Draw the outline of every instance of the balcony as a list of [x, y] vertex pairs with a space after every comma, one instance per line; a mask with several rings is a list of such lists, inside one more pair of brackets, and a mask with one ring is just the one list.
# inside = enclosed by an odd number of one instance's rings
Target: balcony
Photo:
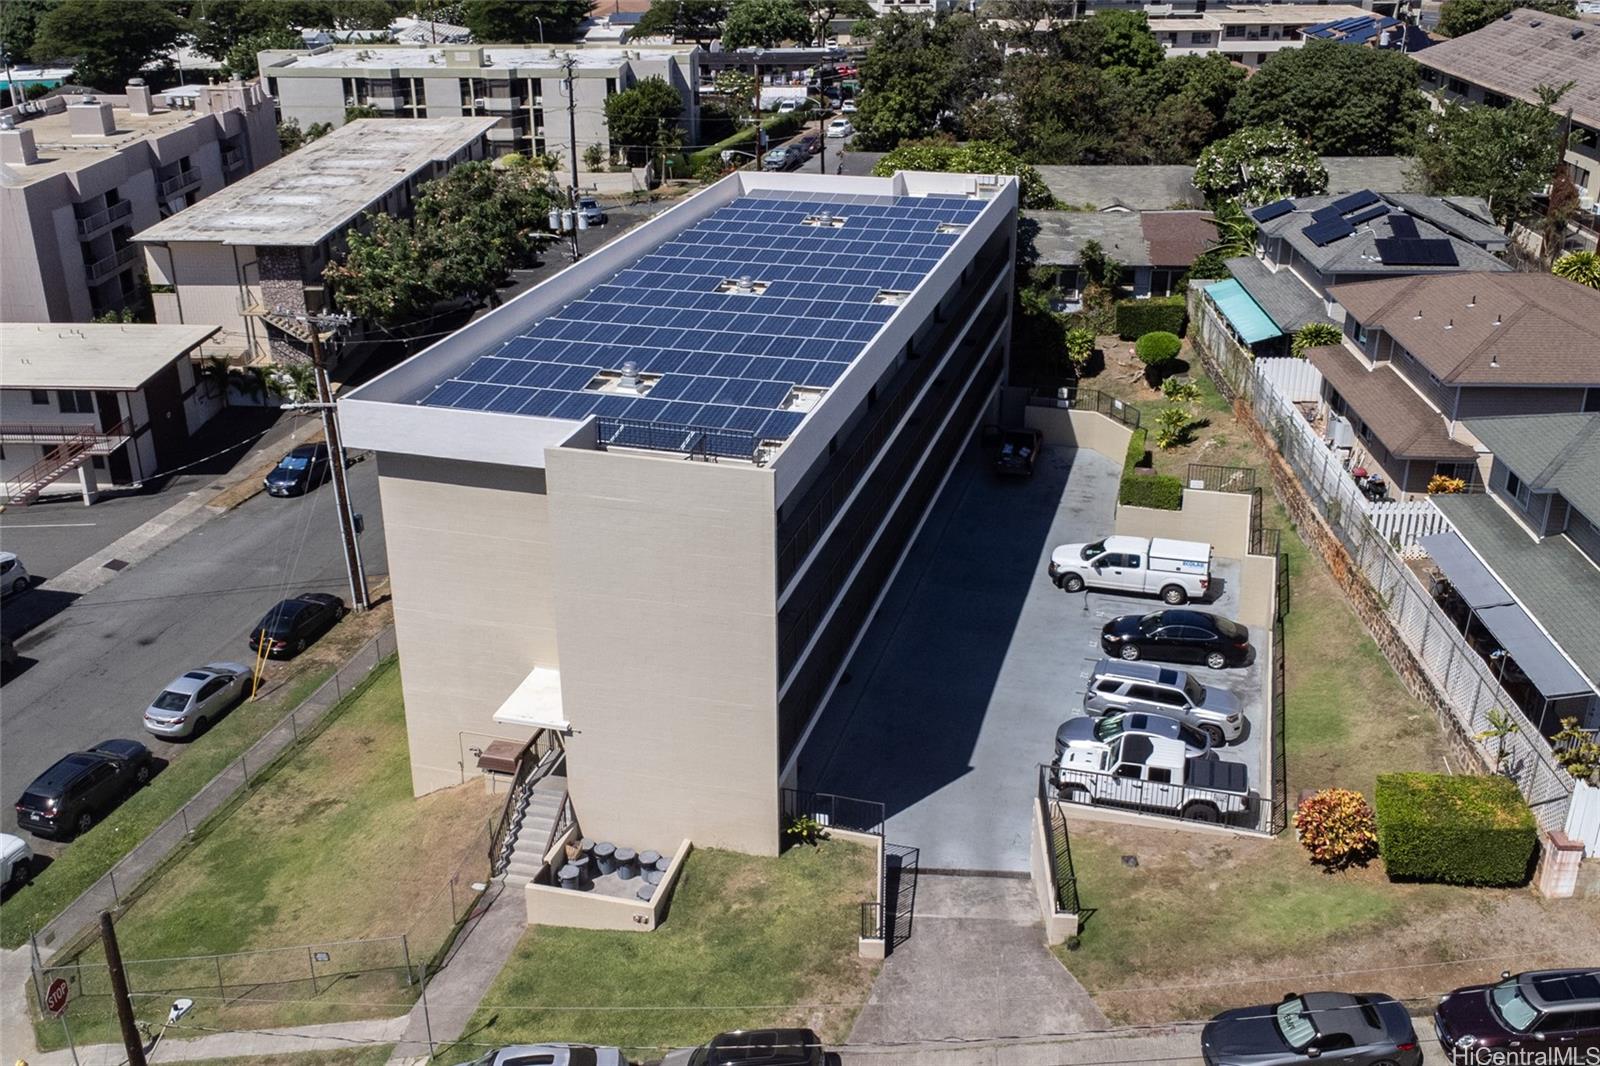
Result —
[[120, 249], [97, 261], [86, 265], [86, 273], [90, 284], [96, 284], [118, 272], [122, 268], [134, 262], [139, 256], [139, 248], [131, 245]]
[[225, 148], [221, 154], [222, 164], [225, 171], [232, 171], [243, 165], [245, 161], [244, 153], [239, 148]]
[[122, 200], [94, 214], [77, 220], [78, 235], [80, 239], [88, 239], [117, 221], [130, 215], [132, 210], [131, 201]]
[[161, 182], [159, 186], [159, 195], [164, 198], [179, 194], [200, 184], [200, 173], [196, 170], [190, 170], [178, 174]]

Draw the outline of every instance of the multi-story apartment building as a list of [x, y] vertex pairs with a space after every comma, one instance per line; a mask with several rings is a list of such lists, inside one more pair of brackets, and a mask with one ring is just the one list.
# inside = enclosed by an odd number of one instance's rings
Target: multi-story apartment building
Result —
[[[1057, 18], [1082, 18], [1104, 10], [1144, 11], [1153, 23], [1172, 16], [1184, 17], [1214, 13], [1220, 7], [1232, 10], [1290, 7], [1317, 8], [1324, 11], [1337, 6], [1311, 3], [1297, 3], [1292, 0], [1266, 0], [1253, 4], [1229, 2], [1216, 5], [1213, 0], [1168, 0], [1162, 3], [1151, 0], [1063, 0], [1053, 8]], [[1422, 0], [1355, 0], [1354, 6], [1377, 15], [1415, 20], [1422, 7]], [[1308, 24], [1327, 20], [1312, 18]]]
[[[699, 120], [696, 68], [700, 49], [693, 45], [645, 45], [623, 48], [460, 45], [434, 48], [373, 45], [329, 47], [305, 51], [264, 51], [258, 56], [261, 75], [283, 118], [306, 128], [319, 123], [342, 126], [347, 108], [374, 107], [382, 118], [488, 117], [495, 120], [488, 137], [493, 154], [552, 152], [569, 159], [596, 143], [608, 152], [615, 148], [605, 123], [605, 99], [650, 77], [660, 77], [680, 93], [684, 104], [680, 122], [687, 144], [698, 144]], [[567, 60], [571, 60], [576, 135], [574, 143], [565, 85]]]
[[1538, 104], [1540, 86], [1559, 88], [1571, 84], [1556, 106], [1559, 113], [1571, 112], [1572, 125], [1565, 162], [1592, 225], [1600, 192], [1600, 26], [1588, 21], [1565, 18], [1530, 9], [1518, 9], [1476, 31], [1438, 43], [1415, 57], [1421, 69], [1422, 86], [1439, 98], [1473, 105], [1502, 106], [1511, 98]]
[[282, 361], [304, 359], [311, 335], [296, 316], [331, 310], [323, 280], [325, 266], [344, 251], [346, 235], [369, 211], [402, 216], [410, 213], [419, 185], [459, 163], [486, 157], [491, 118], [435, 118], [415, 120], [361, 120], [344, 126], [204, 202], [139, 232], [135, 238], [155, 289], [153, 300], [158, 323], [211, 323], [222, 328], [208, 344], [208, 353]]
[[1306, 43], [1305, 30], [1334, 21], [1366, 18], [1370, 13], [1358, 6], [1348, 4], [1274, 3], [1270, 4], [1230, 4], [1206, 8], [1203, 12], [1181, 13], [1149, 18], [1150, 29], [1169, 55], [1176, 56], [1222, 53], [1232, 61], [1253, 69], [1258, 67], [1279, 50], [1301, 47]]
[[1015, 178], [906, 172], [887, 179], [741, 172], [705, 189], [339, 401], [347, 444], [377, 453], [415, 792], [455, 785], [476, 774], [475, 758], [498, 738], [524, 743], [541, 727], [564, 734], [568, 793], [585, 832], [599, 839], [680, 840], [770, 854], [780, 847], [780, 786], [794, 783], [798, 753], [971, 431], [991, 418], [1008, 355], [1018, 193]]
[[256, 84], [233, 83], [203, 87], [192, 96], [193, 108], [159, 105], [147, 87], [135, 81], [122, 96], [48, 98], [0, 111], [0, 256], [5, 284], [0, 285], [0, 320], [20, 322], [86, 322], [103, 313], [118, 310], [140, 296], [141, 257], [130, 241], [135, 233], [211, 195], [279, 158], [272, 103]]
[[1344, 345], [1311, 349], [1306, 355], [1322, 376], [1322, 396], [1333, 414], [1351, 423], [1355, 464], [1379, 468], [1399, 493], [1424, 493], [1436, 473], [1476, 483], [1477, 441], [1470, 431], [1474, 419], [1523, 414], [1600, 413], [1600, 293], [1550, 274], [1469, 272], [1406, 277], [1333, 286], [1331, 294], [1343, 310]]

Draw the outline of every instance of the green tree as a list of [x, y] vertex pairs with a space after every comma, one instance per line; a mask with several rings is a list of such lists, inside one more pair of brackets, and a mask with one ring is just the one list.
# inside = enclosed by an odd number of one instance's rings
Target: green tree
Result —
[[825, 44], [830, 26], [834, 21], [847, 18], [855, 22], [875, 18], [875, 12], [866, 0], [799, 0], [804, 9], [811, 28], [811, 40], [819, 47]]
[[1205, 55], [1169, 58], [1118, 88], [1121, 97], [1106, 109], [1106, 121], [1117, 123], [1110, 137], [1112, 148], [1105, 153], [1106, 161], [1133, 164], [1190, 164], [1207, 144], [1232, 130], [1225, 118], [1230, 104], [1245, 81], [1247, 72], [1218, 52]]
[[1304, 325], [1293, 334], [1291, 345], [1291, 355], [1302, 359], [1309, 348], [1333, 346], [1342, 342], [1342, 332], [1338, 326], [1327, 322], [1311, 322]]
[[924, 138], [939, 130], [942, 115], [959, 113], [992, 90], [1001, 68], [1002, 53], [998, 44], [977, 20], [964, 12], [931, 20], [894, 13], [870, 22], [870, 46], [860, 69], [864, 95], [856, 118], [857, 144], [864, 149], [888, 150], [905, 140]]
[[612, 146], [626, 150], [630, 159], [639, 160], [648, 154], [649, 147], [657, 143], [664, 125], [676, 127], [683, 106], [680, 94], [659, 76], [643, 79], [627, 90], [612, 95], [606, 99], [604, 109]]
[[1459, 37], [1495, 22], [1514, 9], [1526, 8], [1566, 17], [1574, 17], [1576, 13], [1573, 0], [1445, 0], [1440, 11], [1440, 19], [1437, 29], [1440, 34], [1447, 37]]
[[[265, 35], [281, 40], [291, 33], [298, 37], [294, 44], [275, 44], [271, 47], [298, 47], [300, 29], [382, 29], [417, 5], [403, 0], [197, 0], [187, 6], [189, 32], [195, 50], [219, 61], [225, 61], [250, 38]], [[229, 65], [238, 71], [256, 71], [254, 60], [246, 66]]]
[[1069, 57], [1080, 57], [1116, 78], [1127, 79], [1152, 69], [1163, 62], [1164, 49], [1150, 31], [1146, 14], [1138, 11], [1106, 10], [1097, 12], [1089, 18], [1072, 23], [1062, 31], [1063, 43]]
[[724, 23], [722, 39], [725, 48], [738, 49], [757, 47], [772, 48], [789, 41], [805, 42], [810, 38], [810, 25], [805, 10], [792, 0], [731, 0]]
[[1223, 258], [1233, 258], [1254, 254], [1256, 238], [1256, 225], [1239, 204], [1233, 200], [1222, 200], [1216, 204], [1213, 214], [1213, 220], [1216, 231], [1216, 239], [1210, 250], [1216, 252]]
[[1103, 163], [1116, 152], [1118, 124], [1115, 117], [1108, 75], [1088, 65], [1066, 61], [1044, 54], [1020, 51], [1006, 60], [998, 91], [973, 102], [962, 115], [965, 135], [1000, 145], [1033, 163]]
[[63, 0], [40, 19], [30, 54], [38, 61], [72, 59], [78, 81], [107, 91], [120, 91], [129, 79], [137, 76], [147, 63], [165, 56], [176, 47], [186, 28], [183, 19], [168, 5], [156, 3], [128, 3], [121, 0]]
[[1593, 289], [1600, 289], [1600, 255], [1595, 252], [1581, 250], [1566, 253], [1555, 260], [1552, 266], [1552, 272], [1558, 276]]
[[324, 271], [324, 278], [333, 289], [339, 308], [365, 321], [394, 326], [420, 314], [435, 300], [427, 251], [416, 238], [412, 223], [386, 214], [366, 215], [366, 225], [349, 233], [346, 253], [340, 260], [330, 263]]
[[1340, 42], [1312, 40], [1301, 47], [1277, 51], [1241, 88], [1228, 110], [1228, 121], [1239, 128], [1280, 124], [1305, 138], [1320, 155], [1390, 155], [1406, 149], [1428, 105], [1419, 88], [1418, 66], [1413, 59], [1396, 51], [1350, 47]]
[[463, 0], [461, 7], [462, 24], [472, 31], [475, 40], [482, 43], [526, 43], [540, 40], [542, 19], [542, 35], [546, 41], [568, 41], [576, 39], [578, 26], [591, 12], [595, 5], [594, 0], [540, 0], [536, 3], [525, 0]]
[[716, 37], [727, 14], [727, 4], [721, 0], [651, 0], [650, 7], [642, 16], [636, 27], [635, 37], [670, 37], [676, 41], [692, 41], [704, 44]]
[[1014, 175], [1019, 178], [1021, 207], [1050, 207], [1054, 201], [1043, 180], [1033, 168], [1002, 148], [982, 142], [968, 142], [960, 145], [933, 143], [907, 144], [885, 154], [872, 169], [875, 176], [890, 176], [899, 170]]
[[29, 57], [36, 36], [39, 23], [53, 4], [53, 0], [5, 0], [0, 5], [0, 51], [11, 57]]
[[259, 72], [257, 53], [267, 50], [304, 48], [304, 38], [297, 30], [284, 28], [276, 28], [250, 34], [237, 42], [228, 52], [222, 63], [220, 72], [223, 77], [238, 75], [247, 79], [256, 77]]
[[291, 118], [279, 124], [277, 130], [280, 146], [280, 154], [286, 155], [327, 134], [332, 128], [329, 123], [314, 123], [303, 131], [296, 119]]
[[1327, 175], [1314, 149], [1302, 138], [1282, 125], [1246, 128], [1207, 147], [1201, 154], [1195, 167], [1194, 184], [1213, 203], [1225, 198], [1260, 203], [1281, 198], [1319, 193], [1327, 188]]
[[1487, 201], [1497, 220], [1504, 224], [1527, 217], [1535, 195], [1547, 181], [1559, 157], [1560, 120], [1551, 110], [1566, 90], [1540, 86], [1541, 106], [1514, 100], [1502, 107], [1469, 107], [1448, 103], [1418, 142], [1412, 175], [1427, 194], [1477, 196]]

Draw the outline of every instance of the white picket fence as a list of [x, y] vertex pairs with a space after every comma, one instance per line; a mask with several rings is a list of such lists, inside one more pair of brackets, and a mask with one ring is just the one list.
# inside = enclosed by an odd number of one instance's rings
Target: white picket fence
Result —
[[1277, 390], [1282, 397], [1292, 403], [1320, 401], [1323, 376], [1308, 360], [1297, 358], [1264, 358], [1257, 360], [1258, 373]]
[[1592, 786], [1584, 782], [1578, 782], [1574, 790], [1568, 810], [1564, 830], [1567, 836], [1583, 844], [1587, 855], [1591, 857], [1600, 856], [1600, 787]]
[[1405, 558], [1421, 558], [1427, 554], [1418, 542], [1420, 538], [1453, 528], [1443, 514], [1428, 500], [1410, 501], [1383, 501], [1366, 505], [1368, 516], [1376, 530]]

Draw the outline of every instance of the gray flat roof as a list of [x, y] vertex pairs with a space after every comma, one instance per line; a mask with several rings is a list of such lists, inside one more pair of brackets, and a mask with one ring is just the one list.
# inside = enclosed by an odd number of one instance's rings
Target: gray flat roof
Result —
[[[632, 61], [684, 57], [696, 51], [697, 45], [605, 47], [518, 45], [487, 45], [463, 44], [426, 47], [372, 44], [338, 46], [311, 52], [296, 49], [265, 51], [257, 56], [262, 70], [274, 76], [304, 72], [370, 71], [374, 72], [407, 71], [413, 76], [445, 78], [483, 70], [511, 71], [525, 69], [559, 71], [567, 53], [574, 57], [576, 70], [614, 70]], [[474, 57], [481, 48], [482, 63], [451, 63], [451, 55], [469, 51]]]
[[447, 159], [480, 137], [500, 120], [496, 118], [455, 117], [428, 119], [366, 119], [350, 123], [136, 235], [137, 242], [192, 242], [250, 246], [310, 247], [345, 226], [391, 190], [434, 162]]
[[1097, 210], [1118, 207], [1133, 211], [1201, 207], [1204, 199], [1192, 183], [1193, 166], [1183, 165], [1043, 165], [1034, 167], [1057, 200], [1075, 207], [1089, 206]]
[[68, 323], [0, 323], [0, 388], [135, 390], [186, 352], [218, 333], [220, 326], [205, 325], [87, 324]]

